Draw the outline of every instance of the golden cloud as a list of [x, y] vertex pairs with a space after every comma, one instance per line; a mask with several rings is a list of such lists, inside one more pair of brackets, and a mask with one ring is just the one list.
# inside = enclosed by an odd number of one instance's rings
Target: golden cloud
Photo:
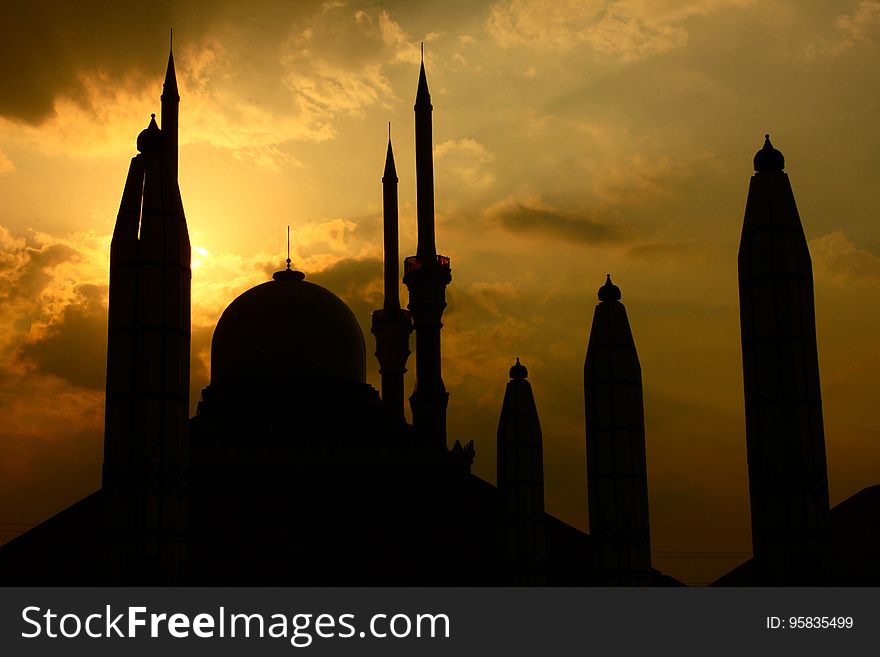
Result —
[[492, 7], [487, 23], [487, 32], [503, 47], [525, 46], [564, 53], [580, 45], [585, 45], [597, 53], [628, 61], [636, 60], [685, 46], [688, 40], [688, 32], [680, 23], [693, 16], [709, 14], [729, 6], [743, 6], [751, 4], [751, 0], [671, 0], [663, 2], [647, 2], [643, 0], [512, 0], [498, 3]]

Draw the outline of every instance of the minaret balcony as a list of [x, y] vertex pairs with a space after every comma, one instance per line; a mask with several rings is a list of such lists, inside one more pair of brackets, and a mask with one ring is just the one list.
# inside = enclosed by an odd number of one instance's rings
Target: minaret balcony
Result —
[[415, 271], [423, 269], [437, 269], [447, 272], [451, 271], [450, 258], [442, 255], [437, 255], [428, 257], [412, 256], [405, 258], [404, 263], [404, 275], [408, 274]]

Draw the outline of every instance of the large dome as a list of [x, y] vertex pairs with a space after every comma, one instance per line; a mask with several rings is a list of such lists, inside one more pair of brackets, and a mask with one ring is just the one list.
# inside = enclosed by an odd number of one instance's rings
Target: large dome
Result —
[[250, 289], [234, 300], [223, 313], [214, 331], [211, 352], [211, 386], [254, 389], [307, 378], [338, 379], [365, 383], [366, 352], [363, 334], [353, 313], [343, 301], [326, 289], [303, 280], [301, 273], [288, 270], [276, 274], [273, 280]]

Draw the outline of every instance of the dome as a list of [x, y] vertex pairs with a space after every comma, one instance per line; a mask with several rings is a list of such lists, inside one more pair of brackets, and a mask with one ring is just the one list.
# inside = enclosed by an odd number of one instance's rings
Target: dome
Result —
[[164, 141], [164, 135], [159, 128], [155, 120], [155, 114], [152, 114], [150, 123], [147, 128], [140, 133], [137, 139], [137, 148], [140, 153], [153, 153], [162, 152], [165, 146]]
[[211, 386], [259, 388], [297, 380], [307, 377], [365, 383], [366, 353], [363, 334], [353, 313], [343, 301], [327, 289], [303, 280], [302, 274], [289, 270], [276, 273], [273, 280], [254, 287], [237, 297], [224, 311], [214, 331], [211, 350]]
[[765, 141], [763, 146], [755, 155], [753, 161], [755, 172], [778, 171], [784, 170], [784, 156], [779, 150], [775, 149], [771, 143], [769, 134], [765, 134]]
[[619, 287], [613, 284], [611, 280], [610, 274], [606, 274], [606, 283], [598, 289], [598, 297], [600, 302], [606, 302], [619, 301], [622, 296]]

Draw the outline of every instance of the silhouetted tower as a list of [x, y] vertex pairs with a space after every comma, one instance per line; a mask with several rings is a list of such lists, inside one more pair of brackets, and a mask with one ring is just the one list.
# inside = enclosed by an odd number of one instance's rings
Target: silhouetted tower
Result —
[[532, 390], [527, 378], [528, 373], [517, 357], [516, 363], [510, 370], [510, 380], [507, 384], [499, 422], [497, 437], [497, 483], [500, 497], [502, 518], [502, 543], [505, 549], [505, 583], [515, 585], [547, 585], [546, 542], [544, 520], [543, 453], [541, 428]]
[[165, 145], [170, 157], [171, 169], [174, 180], [178, 179], [178, 143], [179, 121], [179, 104], [180, 100], [173, 57], [173, 50], [170, 50], [167, 65], [165, 79], [163, 85], [163, 92], [161, 96], [161, 129], [165, 137]]
[[410, 398], [414, 426], [429, 447], [446, 450], [446, 413], [448, 394], [441, 376], [441, 317], [446, 306], [445, 288], [451, 281], [450, 258], [437, 254], [435, 247], [431, 101], [427, 84], [424, 65], [422, 60], [415, 106], [415, 127], [418, 237], [417, 254], [405, 259], [403, 283], [408, 287], [410, 300], [408, 307], [411, 312], [416, 336], [416, 381], [414, 391]]
[[598, 291], [599, 302], [595, 309], [584, 366], [588, 496], [590, 533], [596, 544], [598, 567], [606, 585], [624, 586], [651, 585], [651, 557], [642, 381], [640, 363], [624, 305], [620, 302], [621, 292], [608, 275], [605, 283]]
[[105, 505], [102, 530], [110, 583], [168, 584], [177, 582], [184, 555], [185, 505], [185, 440], [189, 407], [190, 319], [190, 241], [166, 134], [156, 124], [155, 115], [136, 141], [139, 154], [132, 159], [111, 244], [110, 265], [108, 353], [104, 453], [102, 484]]
[[781, 153], [772, 146], [766, 134], [764, 146], [754, 157], [755, 173], [750, 182], [738, 259], [748, 464], [754, 559], [759, 584], [779, 585], [821, 584], [827, 581], [830, 533], [829, 500], [815, 323], [812, 269], [809, 251]]
[[404, 406], [404, 378], [407, 360], [410, 354], [409, 345], [409, 336], [412, 331], [412, 319], [409, 311], [401, 308], [399, 294], [398, 201], [398, 181], [394, 161], [389, 129], [389, 138], [383, 177], [384, 253], [384, 307], [372, 313], [372, 332], [376, 337], [376, 356], [379, 361], [383, 402], [395, 419], [405, 423]]

